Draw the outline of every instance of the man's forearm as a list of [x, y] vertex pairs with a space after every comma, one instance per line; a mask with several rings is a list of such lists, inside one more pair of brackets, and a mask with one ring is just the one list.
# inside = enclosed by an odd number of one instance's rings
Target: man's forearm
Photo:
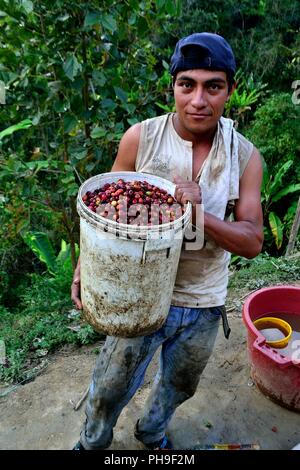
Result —
[[77, 265], [75, 269], [73, 277], [73, 281], [79, 279], [80, 281], [80, 256], [78, 259]]
[[239, 221], [229, 222], [221, 220], [211, 214], [204, 212], [204, 236], [206, 235], [215, 241], [214, 242], [229, 252], [248, 258], [252, 258], [259, 254], [262, 248], [263, 236], [260, 230], [250, 221]]

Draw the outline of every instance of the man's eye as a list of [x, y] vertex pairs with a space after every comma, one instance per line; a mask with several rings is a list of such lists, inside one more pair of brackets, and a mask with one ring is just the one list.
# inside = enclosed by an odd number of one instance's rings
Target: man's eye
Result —
[[211, 84], [210, 83], [209, 88], [215, 91], [216, 90], [222, 89], [221, 88], [219, 84]]
[[192, 84], [188, 82], [182, 82], [178, 84], [180, 85], [178, 86], [184, 87], [182, 88], [188, 89], [192, 87]]

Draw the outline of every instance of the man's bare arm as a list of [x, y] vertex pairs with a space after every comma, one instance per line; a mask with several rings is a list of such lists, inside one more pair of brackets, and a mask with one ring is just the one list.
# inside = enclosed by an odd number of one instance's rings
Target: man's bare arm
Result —
[[223, 221], [208, 213], [204, 213], [204, 228], [205, 234], [215, 241], [219, 246], [232, 253], [249, 258], [253, 258], [261, 251], [263, 240], [263, 218], [260, 197], [260, 193], [262, 177], [262, 166], [260, 154], [257, 149], [254, 149], [248, 164], [240, 181], [240, 195], [234, 210], [235, 222]]
[[126, 131], [121, 140], [119, 146], [118, 152], [114, 163], [112, 167], [111, 171], [135, 171], [135, 166], [138, 149], [140, 136], [140, 130], [141, 126], [139, 122]]
[[73, 281], [71, 285], [71, 301], [72, 299], [74, 305], [78, 310], [82, 310], [82, 305], [80, 297], [80, 258], [79, 256], [76, 268], [74, 272], [73, 279]]

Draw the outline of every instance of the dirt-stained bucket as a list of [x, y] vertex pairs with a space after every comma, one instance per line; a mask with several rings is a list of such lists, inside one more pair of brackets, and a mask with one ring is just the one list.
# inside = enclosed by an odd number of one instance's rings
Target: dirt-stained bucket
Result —
[[85, 318], [95, 329], [110, 335], [122, 337], [132, 337], [149, 334], [162, 326], [168, 314], [180, 255], [184, 232], [190, 220], [191, 214], [191, 203], [187, 205], [184, 214], [173, 222], [152, 226], [132, 226], [109, 220], [91, 211], [82, 201], [82, 196], [88, 191], [93, 191], [107, 183], [117, 182], [120, 178], [125, 181], [145, 181], [163, 189], [174, 195], [175, 185], [169, 181], [152, 175], [133, 172], [112, 172], [95, 176], [86, 181], [80, 188], [77, 200], [77, 209], [80, 217], [81, 296]]

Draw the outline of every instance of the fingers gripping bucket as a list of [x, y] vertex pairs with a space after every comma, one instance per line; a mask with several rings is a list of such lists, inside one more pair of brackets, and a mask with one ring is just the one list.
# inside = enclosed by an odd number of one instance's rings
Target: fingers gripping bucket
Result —
[[107, 183], [116, 182], [121, 178], [125, 181], [145, 181], [166, 190], [174, 196], [175, 184], [162, 178], [135, 172], [112, 172], [95, 176], [86, 181], [80, 188], [77, 201], [77, 208], [80, 218], [81, 297], [85, 319], [97, 330], [113, 336], [132, 337], [149, 334], [159, 328], [164, 322], [167, 316], [171, 300], [181, 249], [184, 231], [191, 217], [191, 204], [188, 204], [183, 216], [167, 224], [140, 227], [123, 224], [104, 218], [90, 210], [82, 201], [82, 196], [88, 191], [93, 191]]

